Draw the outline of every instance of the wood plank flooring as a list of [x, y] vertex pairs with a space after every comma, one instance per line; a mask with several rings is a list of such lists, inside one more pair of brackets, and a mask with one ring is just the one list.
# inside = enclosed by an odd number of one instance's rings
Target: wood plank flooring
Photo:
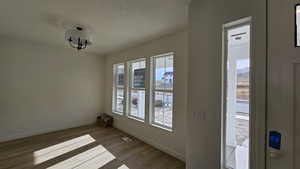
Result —
[[[25, 169], [29, 168], [42, 169], [46, 168], [53, 169], [126, 169], [185, 169], [185, 164], [181, 161], [123, 132], [114, 128], [103, 128], [93, 125], [89, 126], [86, 126], [59, 131], [30, 137], [7, 142], [0, 143], [0, 169]], [[132, 140], [127, 142], [121, 139], [128, 136]]]

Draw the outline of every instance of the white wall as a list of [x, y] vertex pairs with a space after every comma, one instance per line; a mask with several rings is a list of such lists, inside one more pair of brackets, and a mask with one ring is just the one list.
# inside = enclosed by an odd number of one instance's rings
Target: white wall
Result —
[[268, 64], [269, 62], [268, 72], [268, 131], [277, 131], [281, 133], [281, 146], [279, 158], [272, 158], [271, 156], [267, 156], [267, 169], [279, 169], [283, 168], [288, 169], [296, 169], [300, 168], [300, 122], [299, 124], [300, 116], [300, 61], [300, 48], [295, 46], [295, 30], [296, 32], [295, 23], [295, 5], [300, 3], [300, 0], [291, 0], [287, 1], [269, 1], [268, 6]]
[[43, 45], [38, 43], [33, 43], [13, 39], [1, 38], [0, 47], [0, 137], [0, 141], [8, 140], [37, 134], [67, 128], [93, 123], [96, 119], [97, 113], [103, 111], [104, 61], [104, 57], [89, 55], [69, 48], [65, 49], [60, 49]]
[[[125, 116], [113, 115], [115, 119], [115, 127], [116, 127], [143, 140], [148, 143], [158, 148], [183, 160], [185, 159], [185, 126], [187, 107], [187, 57], [188, 59], [187, 51], [188, 45], [187, 47], [188, 36], [187, 32], [181, 32], [176, 34], [170, 35], [157, 40], [152, 41], [108, 56], [106, 58], [106, 85], [105, 112], [112, 113], [112, 98], [113, 64], [125, 62], [129, 60], [145, 57], [149, 57], [170, 52], [175, 52], [174, 63], [175, 80], [174, 83], [174, 110], [173, 132], [166, 131], [162, 129], [151, 126], [148, 122], [144, 123], [134, 120], [126, 118]], [[148, 86], [149, 80], [149, 74], [147, 74], [146, 81]], [[146, 106], [147, 104], [148, 97], [146, 99]], [[148, 109], [146, 109], [146, 113], [148, 113]]]
[[222, 71], [222, 25], [245, 17], [252, 16], [253, 24], [253, 64], [254, 68], [253, 77], [254, 83], [253, 90], [254, 100], [251, 101], [255, 106], [252, 110], [252, 116], [255, 116], [255, 121], [260, 125], [253, 125], [254, 133], [251, 133], [253, 138], [262, 140], [259, 145], [257, 140], [250, 145], [256, 150], [250, 159], [259, 165], [251, 166], [256, 169], [264, 167], [264, 129], [264, 125], [265, 103], [265, 82], [266, 78], [265, 74], [266, 56], [266, 0], [193, 0], [190, 5], [189, 18], [190, 27], [189, 42], [189, 61], [188, 106], [187, 133], [187, 168], [192, 169], [200, 169], [204, 168], [215, 169], [219, 169], [221, 162], [221, 117]]

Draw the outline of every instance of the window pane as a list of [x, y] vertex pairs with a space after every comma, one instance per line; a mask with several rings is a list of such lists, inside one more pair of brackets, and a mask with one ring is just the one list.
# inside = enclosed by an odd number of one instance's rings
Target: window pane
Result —
[[296, 8], [296, 46], [298, 46], [299, 48], [300, 44], [300, 5], [297, 5]]
[[113, 105], [112, 110], [115, 112], [123, 113], [124, 111], [125, 100], [124, 99], [124, 64], [116, 64], [113, 66], [114, 72], [114, 83], [113, 95], [114, 93], [113, 101]]
[[239, 59], [236, 61], [237, 69], [237, 94], [236, 92], [237, 97], [237, 101], [240, 102], [249, 102], [249, 72], [250, 66], [249, 62], [250, 62], [249, 58], [247, 59]]
[[164, 105], [163, 100], [163, 92], [155, 92], [155, 102], [154, 100], [155, 104], [154, 102], [155, 109], [154, 118], [154, 122], [159, 124], [163, 124], [164, 120], [164, 114], [163, 110], [164, 112], [163, 103]]
[[155, 92], [154, 109], [154, 122], [158, 124], [172, 128], [172, 115], [173, 99], [173, 95], [172, 93], [162, 92]]
[[226, 120], [224, 128], [226, 129], [225, 136], [226, 145], [224, 150], [226, 168], [237, 169], [249, 169], [249, 144], [250, 136], [249, 134], [250, 130], [249, 126], [250, 122], [249, 99], [249, 85], [250, 77], [249, 79], [250, 69], [250, 25], [244, 25], [239, 27], [238, 27], [227, 30], [228, 42], [226, 47], [227, 49], [227, 56], [226, 85], [226, 110], [225, 114], [226, 118], [223, 120]]
[[117, 89], [116, 94], [116, 111], [119, 112], [123, 112], [124, 108], [124, 102], [125, 104], [124, 99], [124, 89]]
[[140, 119], [144, 119], [145, 117], [145, 91], [136, 90], [132, 90], [131, 92], [130, 109], [130, 115], [136, 117]]
[[172, 117], [173, 101], [173, 94], [171, 93], [165, 93], [164, 96], [164, 125], [170, 127], [171, 129], [172, 125]]
[[164, 57], [158, 57], [160, 58], [156, 58], [155, 61], [155, 88], [158, 89], [164, 89], [164, 82], [163, 78], [165, 73], [164, 64]]
[[135, 88], [145, 88], [145, 61], [141, 61], [133, 63], [132, 63], [131, 67], [132, 71], [131, 69], [132, 79], [132, 87]]
[[167, 89], [172, 90], [173, 88], [173, 57], [172, 55], [170, 56], [165, 57], [165, 72], [164, 77], [165, 89]]
[[119, 87], [124, 87], [124, 66], [123, 64], [121, 65], [117, 65], [116, 68], [116, 86]]
[[163, 90], [164, 89], [172, 90], [173, 88], [173, 55], [169, 55], [169, 56], [155, 58], [155, 88]]

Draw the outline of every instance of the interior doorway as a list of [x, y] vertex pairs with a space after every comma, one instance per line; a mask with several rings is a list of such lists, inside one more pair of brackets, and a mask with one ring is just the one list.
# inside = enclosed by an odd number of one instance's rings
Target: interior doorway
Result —
[[251, 85], [250, 78], [251, 71], [250, 64], [251, 60], [250, 53], [251, 43], [250, 38], [251, 28], [250, 21], [234, 24], [224, 27], [224, 60], [223, 65], [224, 69], [223, 88], [223, 115], [222, 113], [223, 121], [223, 166], [227, 169], [249, 169], [250, 140], [250, 122], [251, 118], [250, 103], [251, 98], [250, 93]]

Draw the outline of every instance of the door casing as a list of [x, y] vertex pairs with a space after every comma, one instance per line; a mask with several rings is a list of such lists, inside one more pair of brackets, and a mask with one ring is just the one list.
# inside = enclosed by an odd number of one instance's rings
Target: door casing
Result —
[[[257, 85], [255, 82], [257, 78], [255, 73], [260, 73], [265, 74], [265, 69], [261, 69], [261, 64], [256, 65], [257, 62], [255, 61], [253, 41], [252, 21], [252, 17], [247, 17], [235, 21], [224, 24], [222, 30], [223, 43], [222, 44], [222, 97], [222, 115], [221, 113], [222, 121], [222, 131], [221, 148], [222, 152], [221, 157], [221, 168], [226, 169], [225, 164], [226, 132], [226, 110], [227, 76], [226, 71], [227, 73], [227, 34], [228, 30], [234, 28], [239, 27], [245, 25], [250, 25], [250, 83], [249, 90], [250, 94], [249, 103], [249, 119], [250, 117], [249, 126], [249, 161], [249, 169], [254, 168], [257, 166], [264, 166], [265, 164], [266, 128], [264, 127], [266, 124], [265, 117], [265, 112], [259, 115], [257, 110], [258, 105], [260, 110], [265, 110], [265, 106], [261, 106], [256, 104], [257, 97], [261, 97], [257, 93], [256, 89]], [[258, 88], [264, 92], [260, 94], [265, 95], [267, 88]], [[260, 155], [260, 160], [256, 160], [257, 156], [256, 154], [260, 154], [262, 151], [264, 155]], [[257, 128], [257, 126], [263, 126], [262, 128]], [[260, 117], [264, 120], [259, 120]], [[256, 146], [263, 144], [263, 146]]]

